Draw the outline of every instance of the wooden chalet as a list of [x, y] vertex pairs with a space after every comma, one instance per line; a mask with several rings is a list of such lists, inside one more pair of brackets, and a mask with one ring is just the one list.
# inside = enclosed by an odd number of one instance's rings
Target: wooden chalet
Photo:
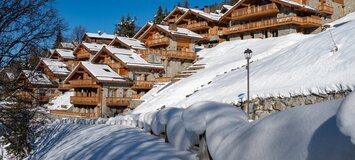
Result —
[[17, 81], [21, 87], [21, 90], [18, 91], [17, 94], [18, 99], [23, 102], [30, 103], [43, 104], [48, 103], [50, 99], [54, 89], [56, 88], [56, 85], [52, 83], [46, 75], [40, 71], [37, 71], [23, 70], [18, 77]]
[[164, 64], [165, 68], [166, 68], [165, 72], [167, 77], [175, 76], [178, 72], [183, 70], [190, 66], [194, 60], [196, 60], [197, 56], [195, 52], [195, 43], [203, 38], [202, 36], [189, 30], [185, 28], [179, 28], [174, 24], [167, 26], [166, 25], [152, 24], [138, 39], [145, 43], [147, 49], [137, 52], [142, 54], [144, 59], [151, 63], [159, 63]]
[[196, 33], [200, 34], [203, 38], [201, 42], [205, 44], [214, 44], [219, 43], [220, 39], [219, 40], [219, 35], [223, 28], [227, 26], [227, 24], [220, 21], [219, 21], [222, 16], [222, 14], [218, 14], [209, 12], [209, 9], [205, 9], [205, 11], [203, 11], [196, 9], [189, 9], [189, 10], [178, 19], [177, 19], [175, 23], [178, 27], [185, 28], [186, 28]]
[[85, 42], [90, 43], [107, 44], [107, 45], [111, 43], [111, 42], [115, 37], [115, 35], [113, 35], [105, 33], [97, 32], [99, 33], [85, 33], [85, 34], [82, 39]]
[[91, 60], [98, 51], [100, 51], [103, 46], [106, 46], [106, 44], [90, 43], [83, 42], [77, 47], [76, 47], [73, 53], [77, 60], [78, 59], [80, 61], [87, 61]]
[[69, 69], [73, 69], [78, 62], [75, 57], [72, 50], [64, 49], [55, 49], [53, 53], [50, 57], [50, 59], [56, 59], [64, 63], [68, 66]]
[[62, 41], [59, 45], [59, 49], [63, 49], [74, 50], [75, 46], [73, 43], [63, 42]]
[[75, 95], [70, 98], [70, 103], [73, 104], [73, 108], [69, 109], [66, 113], [61, 112], [60, 114], [74, 115], [84, 117], [111, 117], [117, 114], [122, 112], [130, 105], [130, 101], [132, 94], [129, 87], [132, 85], [132, 82], [126, 80], [126, 79], [119, 75], [106, 64], [93, 64], [89, 62], [80, 62], [65, 80], [65, 84], [70, 84], [73, 89], [74, 87]]
[[131, 87], [134, 92], [132, 96], [135, 98], [138, 98], [153, 87], [156, 78], [162, 77], [164, 74], [164, 69], [163, 65], [157, 64], [151, 64], [146, 61], [136, 53], [130, 50], [126, 49], [119, 48], [112, 46], [107, 46], [102, 48], [95, 56], [92, 60], [92, 63], [99, 64], [106, 64], [108, 65], [121, 76], [122, 76], [135, 83]]
[[162, 23], [162, 24], [167, 25], [174, 23], [184, 14], [189, 10], [188, 8], [180, 7], [175, 7], [164, 19]]
[[137, 51], [140, 50], [145, 50], [146, 48], [142, 42], [137, 39], [133, 38], [126, 37], [122, 37], [118, 36], [119, 37], [115, 37], [115, 39], [108, 45], [113, 46], [114, 46], [118, 48], [123, 48]]
[[262, 38], [275, 37], [292, 33], [300, 32], [306, 34], [320, 31], [320, 27], [323, 25], [322, 16], [322, 12], [303, 3], [306, 1], [294, 0], [295, 1], [287, 0], [241, 0], [230, 9], [221, 17], [221, 21], [229, 23], [229, 26], [223, 30], [223, 35], [232, 40], [237, 39]]
[[62, 62], [58, 60], [52, 59], [42, 58], [36, 67], [35, 71], [40, 71], [45, 74], [48, 78], [54, 85], [58, 86], [58, 90], [62, 91], [66, 91], [71, 89], [70, 85], [64, 84], [63, 83], [66, 77], [69, 75], [70, 71], [65, 63]]

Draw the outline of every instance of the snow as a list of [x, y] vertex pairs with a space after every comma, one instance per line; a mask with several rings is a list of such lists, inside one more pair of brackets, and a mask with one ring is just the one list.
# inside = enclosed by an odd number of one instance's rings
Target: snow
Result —
[[124, 82], [126, 81], [123, 77], [119, 75], [114, 71], [108, 65], [104, 64], [92, 64], [91, 62], [87, 62], [84, 61], [80, 62], [92, 75], [100, 81], [104, 81], [119, 82]]
[[[170, 26], [162, 25], [157, 24], [158, 27], [166, 31], [167, 32], [171, 33], [173, 35], [187, 36], [197, 38], [203, 38], [203, 37], [196, 33], [190, 30], [185, 28], [179, 28], [178, 26], [176, 31], [174, 30], [170, 30], [169, 27]], [[151, 26], [152, 27], [155, 25]]]
[[60, 44], [63, 49], [71, 49], [71, 50], [75, 48], [74, 44], [72, 43], [65, 42], [61, 42]]
[[49, 130], [37, 146], [39, 146], [28, 159], [54, 159], [123, 159], [162, 159], [195, 159], [195, 155], [186, 151], [179, 151], [170, 145], [165, 143], [160, 139], [154, 136], [149, 135], [140, 129], [117, 125], [107, 125], [103, 124], [99, 125], [88, 125], [66, 124], [59, 123], [49, 126]]
[[308, 10], [318, 11], [318, 10], [314, 8], [307, 5], [301, 4], [291, 0], [278, 0], [278, 1], [290, 4], [291, 5], [300, 7], [310, 9]]
[[81, 44], [90, 50], [90, 51], [97, 52], [101, 50], [103, 48], [101, 47], [108, 46], [106, 44], [102, 44], [92, 43], [88, 43], [84, 42]]
[[[338, 22], [334, 22], [335, 27], [315, 35], [292, 34], [276, 38], [241, 40], [226, 42], [220, 44], [214, 48], [201, 50], [198, 54], [202, 60], [197, 61], [196, 64], [205, 64], [205, 68], [199, 71], [193, 75], [175, 83], [164, 89], [157, 92], [153, 90], [147, 93], [155, 96], [145, 97], [145, 101], [132, 112], [136, 114], [148, 112], [158, 109], [162, 106], [171, 107], [185, 108], [199, 101], [214, 101], [228, 103], [234, 103], [239, 101], [237, 96], [246, 92], [246, 71], [245, 66], [246, 62], [243, 53], [249, 47], [253, 52], [252, 62], [250, 66], [250, 80], [251, 98], [259, 97], [263, 98], [272, 97], [287, 97], [300, 95], [321, 94], [345, 90], [353, 90], [355, 85], [355, 55], [351, 53], [355, 50], [355, 44], [353, 46], [355, 30], [353, 27], [355, 25], [354, 14], [350, 14], [348, 17], [344, 17], [350, 22], [337, 26]], [[335, 47], [330, 34], [331, 31], [338, 48], [338, 52], [332, 52]]]
[[[195, 9], [190, 9], [191, 11], [196, 13], [197, 14], [201, 15], [215, 21], [219, 21], [222, 15], [213, 13], [207, 13], [203, 11]], [[181, 18], [184, 17], [183, 15]]]
[[85, 35], [91, 38], [97, 38], [108, 39], [112, 39], [112, 41], [115, 37], [115, 35], [104, 33], [99, 33], [101, 34], [97, 33], [85, 33]]
[[188, 8], [180, 7], [175, 7], [177, 8], [173, 8], [175, 9], [171, 11], [164, 19], [164, 21], [167, 21], [170, 16], [172, 16], [173, 13], [179, 10], [180, 11], [184, 12], [184, 13], [188, 11], [189, 9]]
[[72, 50], [64, 49], [55, 49], [55, 52], [59, 54], [62, 58], [67, 59], [75, 59], [75, 57]]
[[[121, 42], [134, 49], [146, 49], [144, 45], [145, 44], [140, 41], [136, 39], [127, 37], [116, 37], [116, 39], [117, 39]], [[111, 43], [115, 41], [114, 39]]]
[[48, 67], [52, 73], [62, 75], [67, 75], [71, 72], [70, 71], [67, 67], [67, 65], [62, 62], [58, 60], [45, 58], [43, 58], [40, 60], [44, 62], [43, 63], [47, 66], [48, 66]]
[[63, 94], [53, 99], [47, 104], [45, 106], [50, 110], [65, 110], [69, 109], [72, 104], [70, 102], [70, 97], [75, 95], [73, 91], [68, 91]]
[[33, 85], [52, 85], [51, 81], [50, 81], [46, 75], [39, 71], [23, 70], [22, 71], [22, 72], [29, 82]]
[[164, 68], [162, 65], [154, 64], [149, 63], [142, 58], [141, 56], [136, 53], [132, 51], [127, 49], [119, 48], [111, 46], [107, 46], [106, 49], [108, 49], [116, 58], [120, 60], [124, 63], [129, 66], [135, 66], [146, 67], [159, 68], [163, 69]]

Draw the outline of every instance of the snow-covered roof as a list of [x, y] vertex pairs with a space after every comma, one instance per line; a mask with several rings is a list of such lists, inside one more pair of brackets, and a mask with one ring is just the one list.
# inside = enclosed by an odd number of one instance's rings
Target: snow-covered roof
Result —
[[163, 69], [163, 67], [162, 65], [154, 64], [149, 63], [142, 58], [141, 56], [134, 52], [130, 50], [126, 49], [119, 48], [111, 46], [107, 46], [106, 49], [110, 51], [115, 57], [124, 63], [128, 66], [146, 67], [159, 68]]
[[232, 8], [234, 6], [228, 5], [223, 5], [222, 8], [224, 8], [228, 10]]
[[73, 43], [63, 42], [60, 43], [61, 47], [61, 48], [66, 49], [74, 49], [75, 47]]
[[105, 64], [94, 64], [90, 62], [88, 62], [82, 61], [81, 64], [98, 80], [101, 81], [121, 82], [127, 81], [124, 78], [119, 75], [114, 71], [107, 65]]
[[82, 45], [89, 49], [91, 51], [96, 51], [96, 52], [102, 49], [103, 46], [108, 46], [105, 44], [101, 44], [93, 43], [89, 43], [83, 42]]
[[177, 7], [173, 9], [164, 19], [164, 21], [168, 20], [168, 19], [172, 14], [178, 10], [184, 12], [186, 12], [190, 9], [182, 7], [181, 7]]
[[67, 59], [75, 59], [75, 57], [72, 50], [64, 49], [55, 49], [55, 52], [59, 54], [62, 58]]
[[215, 21], [219, 21], [219, 19], [220, 19], [222, 15], [221, 14], [211, 13], [207, 13], [201, 10], [194, 9], [190, 9], [190, 11], [200, 15], [207, 18]]
[[60, 61], [53, 59], [43, 58], [41, 59], [44, 64], [50, 69], [52, 73], [57, 74], [63, 75], [67, 75], [71, 72], [70, 71], [67, 67], [67, 65]]
[[[184, 28], [177, 27], [177, 28], [176, 32], [175, 30], [171, 30], [170, 31], [169, 26], [157, 24], [158, 27], [173, 35], [184, 36], [186, 36], [196, 38], [203, 38], [202, 36], [188, 29]], [[151, 27], [153, 27], [152, 25]]]
[[300, 7], [315, 11], [319, 11], [318, 10], [314, 8], [307, 5], [301, 4], [291, 0], [273, 0], [276, 1], [287, 3], [291, 5]]
[[8, 79], [10, 80], [14, 80], [15, 78], [15, 74], [11, 72], [7, 72], [5, 73]]
[[97, 33], [85, 33], [85, 35], [91, 38], [95, 38], [110, 39], [114, 39], [115, 37], [115, 35], [104, 33], [99, 33], [101, 34]]
[[145, 24], [145, 25], [132, 37], [137, 39], [140, 38], [141, 35], [145, 33], [144, 32], [148, 29], [149, 29], [149, 26], [150, 28], [153, 23], [149, 22]]
[[116, 37], [111, 43], [110, 45], [112, 45], [112, 44], [116, 39], [121, 42], [130, 47], [133, 49], [146, 49], [144, 45], [145, 44], [140, 41], [134, 38], [124, 37]]
[[40, 71], [23, 70], [22, 71], [22, 72], [27, 79], [30, 83], [30, 84], [35, 85], [52, 85], [51, 81], [48, 78], [45, 74]]

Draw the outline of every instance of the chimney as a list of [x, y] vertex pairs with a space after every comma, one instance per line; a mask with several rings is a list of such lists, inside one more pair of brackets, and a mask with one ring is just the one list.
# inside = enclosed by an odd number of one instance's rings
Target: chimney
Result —
[[199, 10], [199, 7], [197, 6], [195, 6], [194, 9]]
[[177, 31], [177, 25], [174, 23], [169, 23], [169, 30]]
[[100, 35], [101, 37], [102, 33], [99, 29], [98, 34], [99, 35]]
[[210, 13], [210, 8], [208, 6], [204, 6], [204, 7], [203, 11], [207, 13]]

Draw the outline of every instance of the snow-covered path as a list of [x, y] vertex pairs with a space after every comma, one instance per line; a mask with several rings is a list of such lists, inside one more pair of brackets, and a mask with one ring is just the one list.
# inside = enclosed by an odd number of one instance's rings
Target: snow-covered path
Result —
[[56, 124], [52, 126], [52, 131], [46, 134], [46, 139], [48, 140], [41, 143], [41, 147], [28, 159], [44, 159], [48, 160], [51, 159], [55, 160], [68, 159], [118, 159], [122, 160], [127, 159], [133, 159], [137, 160], [142, 159], [147, 160], [152, 159], [156, 160], [175, 159], [194, 159], [194, 155], [189, 152], [183, 151], [179, 151], [169, 144], [165, 143], [160, 139], [155, 136], [150, 135], [139, 129], [116, 125], [95, 125], [89, 126], [70, 124]]

